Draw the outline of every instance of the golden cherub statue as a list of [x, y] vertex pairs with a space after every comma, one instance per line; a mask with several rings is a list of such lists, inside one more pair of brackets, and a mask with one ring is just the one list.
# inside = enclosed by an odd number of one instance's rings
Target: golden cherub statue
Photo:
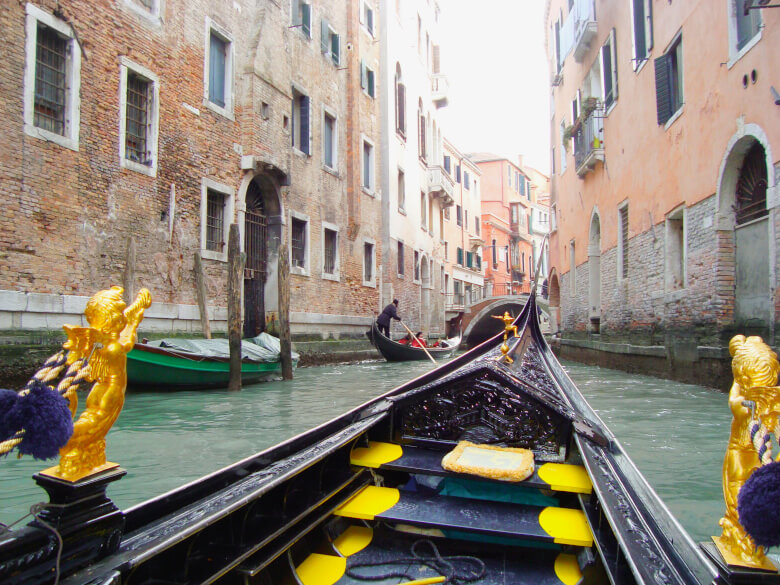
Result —
[[[60, 451], [60, 465], [46, 470], [47, 474], [74, 481], [117, 465], [106, 462], [105, 437], [117, 418], [123, 406], [127, 381], [127, 354], [135, 345], [137, 328], [142, 320], [144, 312], [151, 304], [151, 293], [146, 289], [141, 289], [133, 303], [128, 307], [123, 300], [123, 288], [114, 285], [111, 289], [99, 291], [89, 299], [84, 312], [90, 327], [64, 326], [68, 339], [63, 346], [68, 352], [68, 364], [88, 356], [90, 371], [87, 380], [94, 383], [86, 401], [86, 407], [74, 425], [73, 434], [68, 442]], [[77, 398], [74, 392], [70, 397], [71, 414], [76, 417]]]
[[508, 363], [513, 363], [513, 360], [508, 354], [510, 348], [507, 342], [510, 331], [514, 333], [514, 337], [518, 337], [517, 326], [513, 325], [514, 317], [511, 316], [508, 311], [505, 311], [504, 315], [493, 315], [492, 317], [503, 321], [505, 325], [504, 335], [504, 339], [500, 348], [502, 355], [495, 359], [498, 361], [503, 359]]
[[729, 393], [729, 407], [733, 415], [733, 420], [722, 472], [723, 489], [726, 506], [726, 513], [719, 523], [723, 530], [721, 536], [713, 539], [727, 563], [753, 567], [767, 566], [764, 547], [758, 546], [740, 523], [737, 508], [739, 491], [751, 475], [762, 463], [752, 440], [750, 429], [751, 421], [758, 420], [769, 429], [775, 429], [780, 411], [780, 386], [776, 386], [780, 366], [776, 354], [760, 337], [737, 335], [730, 340], [729, 349], [732, 356], [732, 369], [734, 381]]

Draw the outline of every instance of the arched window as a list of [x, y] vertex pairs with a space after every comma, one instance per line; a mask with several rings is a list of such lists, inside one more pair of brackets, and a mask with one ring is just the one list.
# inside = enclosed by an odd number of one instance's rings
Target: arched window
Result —
[[395, 113], [396, 131], [402, 138], [406, 138], [406, 110], [405, 106], [406, 100], [405, 91], [400, 64], [396, 63], [395, 84]]

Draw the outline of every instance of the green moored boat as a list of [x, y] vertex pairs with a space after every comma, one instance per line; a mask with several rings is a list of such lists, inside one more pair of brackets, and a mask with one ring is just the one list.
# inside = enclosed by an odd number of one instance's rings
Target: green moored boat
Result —
[[[127, 356], [128, 386], [160, 390], [186, 390], [227, 387], [230, 374], [230, 363], [229, 344], [227, 339], [169, 339], [138, 342]], [[272, 379], [281, 375], [280, 347], [278, 338], [262, 333], [256, 337], [242, 340], [242, 384], [248, 384]], [[293, 352], [293, 368], [297, 365], [299, 355]]]

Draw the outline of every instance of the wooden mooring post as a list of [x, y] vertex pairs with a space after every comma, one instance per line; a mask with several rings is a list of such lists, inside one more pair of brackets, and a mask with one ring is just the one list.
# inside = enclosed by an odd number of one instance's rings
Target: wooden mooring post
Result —
[[242, 330], [241, 307], [241, 287], [244, 263], [244, 255], [240, 252], [239, 235], [239, 225], [234, 223], [230, 225], [228, 245], [228, 280], [227, 284], [228, 304], [228, 334], [230, 357], [230, 373], [228, 390], [233, 391], [241, 390], [242, 386], [241, 375], [241, 344]]
[[282, 244], [279, 248], [278, 275], [278, 295], [280, 354], [282, 375], [284, 380], [289, 380], [293, 379], [292, 352], [290, 326], [290, 294], [288, 249], [286, 244]]

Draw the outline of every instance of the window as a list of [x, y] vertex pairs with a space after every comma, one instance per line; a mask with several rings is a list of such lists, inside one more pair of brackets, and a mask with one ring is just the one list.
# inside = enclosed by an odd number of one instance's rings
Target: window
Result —
[[571, 297], [576, 295], [576, 271], [575, 248], [575, 241], [571, 240], [569, 248], [569, 260], [570, 264], [569, 271], [569, 279]]
[[291, 235], [291, 248], [290, 246], [291, 256], [290, 261], [291, 269], [298, 269], [294, 272], [299, 274], [307, 271], [308, 241], [307, 233], [308, 231], [308, 221], [297, 217], [292, 217], [290, 233]]
[[218, 183], [210, 179], [203, 179], [201, 186], [201, 254], [204, 259], [227, 261], [227, 246], [229, 227], [233, 220], [233, 203], [235, 192], [229, 187]]
[[337, 279], [339, 271], [338, 268], [338, 231], [333, 225], [329, 225], [323, 228], [323, 277], [327, 279]]
[[375, 273], [375, 243], [372, 241], [364, 241], [363, 268], [363, 286], [376, 286]]
[[464, 189], [469, 190], [470, 188], [470, 177], [468, 172], [464, 170], [463, 175], [463, 183]]
[[293, 88], [292, 91], [292, 146], [302, 153], [309, 155], [311, 154], [310, 139], [310, 97]]
[[493, 269], [497, 269], [498, 263], [498, 259], [497, 242], [495, 238], [494, 240], [493, 238], [491, 247], [492, 249], [492, 265]]
[[468, 231], [469, 227], [468, 214], [468, 210], [464, 210], [464, 226], [466, 231]]
[[[755, 1], [745, 0], [732, 0], [733, 4], [733, 18], [729, 25], [729, 36], [731, 43], [731, 58], [739, 58], [741, 50], [749, 48], [752, 44], [751, 41], [754, 39], [758, 40], [762, 25], [761, 11], [758, 8]], [[754, 9], [748, 10], [746, 15], [745, 7], [752, 4]]]
[[328, 168], [332, 170], [337, 169], [337, 130], [336, 117], [326, 110], [323, 110], [323, 128], [322, 132], [323, 148], [323, 164]]
[[368, 32], [373, 36], [374, 34], [374, 11], [368, 2], [364, 2], [362, 11], [361, 16], [361, 21]]
[[633, 67], [635, 71], [646, 61], [653, 46], [652, 11], [652, 0], [631, 0], [633, 40]]
[[424, 230], [427, 226], [427, 199], [425, 193], [421, 192], [420, 198], [421, 220], [421, 225]]
[[420, 281], [420, 263], [419, 252], [415, 250], [414, 255], [414, 280], [418, 282]]
[[361, 87], [368, 96], [375, 99], [375, 71], [366, 65], [365, 61], [361, 60], [360, 66], [361, 76]]
[[460, 205], [456, 205], [456, 223], [458, 226], [462, 226], [462, 209]]
[[330, 26], [327, 20], [323, 18], [321, 21], [321, 52], [327, 57], [331, 59], [334, 65], [338, 66], [340, 63], [340, 37]]
[[426, 118], [423, 112], [423, 106], [421, 98], [418, 103], [418, 155], [421, 161], [426, 162]]
[[455, 171], [455, 175], [456, 183], [461, 183], [461, 165], [456, 165]]
[[81, 51], [70, 25], [27, 2], [26, 7], [26, 59], [24, 89], [24, 120], [25, 134], [49, 141], [73, 150], [78, 150], [80, 113], [80, 73]]
[[143, 17], [159, 23], [159, 19], [161, 12], [161, 5], [164, 0], [125, 0], [125, 4], [134, 12]]
[[685, 287], [686, 275], [685, 217], [685, 211], [684, 207], [676, 210], [667, 217], [665, 224], [665, 278], [667, 291], [677, 290]]
[[156, 176], [157, 160], [159, 82], [157, 76], [145, 69], [131, 63], [123, 57], [120, 66], [120, 106], [119, 145], [120, 166], [152, 176]]
[[399, 241], [397, 248], [397, 273], [400, 278], [405, 274], [404, 247], [403, 242]]
[[604, 108], [608, 110], [617, 98], [618, 94], [617, 64], [615, 30], [613, 27], [607, 40], [601, 49], [602, 94], [604, 97]]
[[226, 31], [212, 22], [208, 20], [208, 54], [205, 65], [206, 71], [205, 77], [206, 81], [205, 102], [209, 108], [228, 117], [232, 117], [232, 79], [233, 47], [232, 40]]
[[446, 240], [444, 243], [444, 259], [447, 260], [449, 259], [448, 252], [448, 243]]
[[440, 266], [440, 283], [441, 289], [440, 289], [442, 293], [446, 293], [446, 283], [447, 285], [445, 270], [444, 266]]
[[619, 269], [619, 278], [624, 279], [628, 277], [629, 257], [629, 240], [628, 217], [628, 205], [626, 204], [619, 209], [619, 231], [618, 253]]
[[657, 101], [657, 121], [659, 125], [665, 125], [683, 106], [683, 83], [682, 38], [680, 34], [672, 43], [666, 53], [655, 60], [656, 97]]
[[481, 218], [480, 216], [476, 216], [474, 220], [475, 224], [475, 232], [477, 236], [480, 236], [481, 226]]
[[362, 186], [365, 191], [370, 194], [374, 193], [375, 184], [374, 145], [364, 138], [363, 140], [362, 155]]
[[406, 135], [406, 100], [405, 85], [403, 84], [400, 64], [396, 63], [395, 86], [395, 113], [396, 131], [405, 141]]
[[565, 132], [566, 124], [565, 120], [562, 120], [560, 126], [560, 140], [561, 144], [560, 155], [560, 173], [561, 175], [565, 174], [567, 162], [566, 157], [568, 148], [570, 148], [570, 142], [568, 145], [565, 136]]
[[470, 251], [466, 251], [466, 267], [471, 268], [472, 268], [474, 264], [473, 261], [474, 254]]
[[463, 249], [459, 247], [457, 247], [456, 256], [458, 265], [463, 266], [464, 259], [463, 256]]
[[398, 207], [399, 211], [405, 211], [405, 174], [403, 170], [399, 169], [398, 172]]
[[443, 159], [443, 166], [445, 171], [449, 174], [451, 173], [451, 157], [447, 155], [445, 155]]
[[311, 4], [300, 0], [292, 0], [292, 23], [293, 27], [297, 27], [306, 38], [311, 38]]

